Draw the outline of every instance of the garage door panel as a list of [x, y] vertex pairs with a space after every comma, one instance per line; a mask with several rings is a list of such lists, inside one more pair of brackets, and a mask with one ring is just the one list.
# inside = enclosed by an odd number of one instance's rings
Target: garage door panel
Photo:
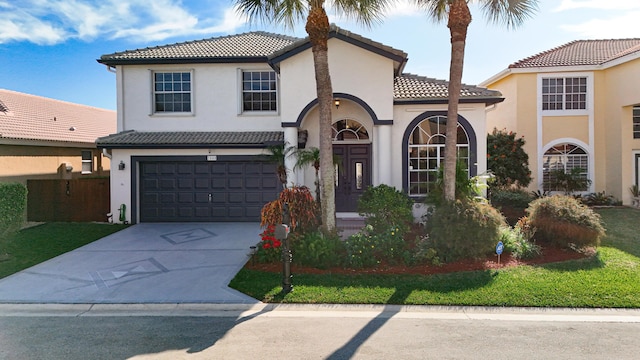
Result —
[[222, 177], [217, 177], [212, 179], [211, 180], [211, 188], [214, 189], [222, 189], [222, 190], [226, 189], [227, 179]]
[[209, 189], [209, 180], [208, 178], [200, 177], [195, 179], [195, 188], [198, 189]]
[[175, 163], [160, 163], [160, 165], [159, 170], [160, 174], [168, 175], [175, 174], [177, 171], [177, 164]]
[[275, 174], [275, 165], [262, 162], [206, 161], [197, 162], [191, 161], [170, 161], [166, 163], [159, 162], [144, 162], [140, 164], [140, 216], [142, 222], [162, 221], [259, 221], [261, 210], [264, 204], [277, 198], [281, 186]]
[[164, 178], [160, 179], [160, 189], [165, 190], [172, 190], [177, 189], [177, 179], [173, 178], [169, 179], [167, 178]]
[[178, 194], [178, 202], [181, 203], [187, 203], [189, 204], [194, 202], [195, 197], [193, 193], [189, 192], [183, 192]]
[[227, 174], [237, 175], [241, 175], [245, 174], [245, 169], [247, 164], [241, 163], [229, 163], [228, 166], [227, 170]]
[[227, 189], [237, 190], [239, 189], [243, 189], [244, 187], [244, 179], [240, 177], [232, 177], [227, 180]]

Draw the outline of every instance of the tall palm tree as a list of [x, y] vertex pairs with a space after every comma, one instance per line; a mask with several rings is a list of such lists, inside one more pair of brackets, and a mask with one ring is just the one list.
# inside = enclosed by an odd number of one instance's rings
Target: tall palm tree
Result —
[[[456, 137], [458, 122], [458, 106], [462, 84], [462, 77], [464, 61], [464, 54], [468, 27], [472, 20], [468, 4], [474, 0], [412, 0], [419, 6], [426, 10], [428, 16], [438, 22], [448, 18], [447, 26], [450, 30], [451, 44], [450, 74], [449, 79], [448, 93], [449, 97], [446, 130], [444, 169], [444, 199], [450, 201], [455, 200], [455, 188], [457, 149], [457, 141]], [[509, 28], [514, 28], [522, 24], [525, 20], [533, 15], [537, 9], [538, 0], [475, 0], [479, 4], [486, 17], [492, 22], [505, 24]]]
[[[336, 222], [335, 215], [335, 187], [332, 153], [331, 110], [333, 95], [328, 63], [328, 40], [330, 29], [328, 18], [325, 8], [325, 0], [233, 0], [238, 11], [254, 21], [259, 20], [266, 22], [281, 24], [289, 28], [293, 28], [296, 22], [306, 19], [305, 29], [308, 35], [312, 47], [319, 112], [319, 137], [321, 180], [322, 227], [327, 231], [334, 231]], [[388, 0], [327, 0], [337, 12], [353, 18], [367, 26], [379, 20]]]

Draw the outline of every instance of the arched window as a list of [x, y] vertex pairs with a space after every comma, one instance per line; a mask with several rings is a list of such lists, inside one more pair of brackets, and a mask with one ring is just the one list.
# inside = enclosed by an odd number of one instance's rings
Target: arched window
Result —
[[[577, 145], [569, 143], [561, 143], [550, 148], [544, 153], [543, 160], [543, 190], [548, 191], [566, 191], [557, 174], [573, 174], [582, 179], [588, 179], [588, 169], [589, 158], [587, 152], [581, 147]], [[588, 184], [584, 183], [585, 187], [577, 190], [584, 191], [588, 190]]]
[[[446, 125], [447, 117], [438, 115], [429, 117], [420, 122], [412, 131], [408, 140], [409, 159], [408, 164], [408, 194], [414, 196], [424, 196], [433, 190], [438, 177], [438, 169], [444, 162], [444, 156]], [[468, 174], [469, 170], [469, 139], [467, 134], [462, 126], [458, 123], [457, 132], [457, 154], [458, 160], [464, 162]]]
[[332, 135], [334, 141], [357, 140], [369, 140], [369, 136], [366, 128], [362, 124], [357, 121], [349, 119], [340, 120], [332, 125]]

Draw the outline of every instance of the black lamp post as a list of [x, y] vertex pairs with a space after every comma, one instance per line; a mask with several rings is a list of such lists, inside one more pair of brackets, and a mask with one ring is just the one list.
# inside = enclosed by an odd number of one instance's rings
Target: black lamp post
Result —
[[281, 241], [282, 255], [283, 269], [282, 288], [282, 293], [288, 293], [293, 291], [291, 270], [292, 254], [290, 250], [288, 237], [289, 231], [290, 216], [289, 215], [288, 204], [283, 204], [283, 224], [275, 226], [275, 238]]

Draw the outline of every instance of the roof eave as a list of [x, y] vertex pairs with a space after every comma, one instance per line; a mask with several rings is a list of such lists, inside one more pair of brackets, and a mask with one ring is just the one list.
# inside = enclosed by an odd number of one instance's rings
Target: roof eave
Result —
[[155, 58], [133, 59], [97, 59], [97, 62], [108, 66], [127, 65], [138, 65], [161, 64], [165, 65], [174, 64], [187, 64], [210, 63], [265, 63], [269, 59], [265, 56], [260, 56], [256, 57], [250, 56], [245, 57], [202, 57], [180, 58]]
[[207, 143], [183, 144], [119, 144], [97, 143], [97, 148], [112, 149], [189, 149], [216, 148], [218, 149], [223, 148], [227, 149], [231, 148], [236, 149], [242, 148], [243, 149], [250, 149], [265, 148], [277, 144], [277, 142], [267, 142], [256, 144], [241, 144]]
[[[420, 99], [394, 99], [394, 105], [403, 105], [426, 104], [448, 104], [448, 98], [424, 98]], [[460, 104], [470, 104], [483, 103], [487, 106], [502, 102], [506, 99], [502, 97], [474, 97], [472, 98], [461, 98], [459, 101]]]

